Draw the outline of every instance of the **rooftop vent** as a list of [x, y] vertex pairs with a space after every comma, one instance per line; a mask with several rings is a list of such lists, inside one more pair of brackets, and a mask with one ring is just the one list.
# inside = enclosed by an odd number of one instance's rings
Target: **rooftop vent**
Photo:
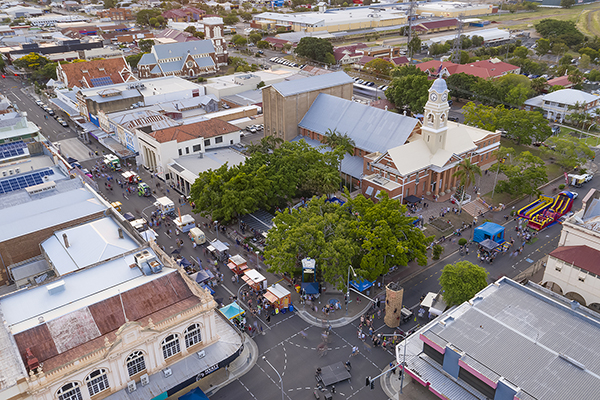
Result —
[[61, 292], [65, 290], [65, 284], [64, 280], [60, 280], [52, 283], [46, 286], [47, 290], [50, 295], [53, 295]]
[[63, 233], [63, 238], [65, 247], [68, 248], [70, 247], [69, 240], [68, 242], [68, 237], [66, 233]]

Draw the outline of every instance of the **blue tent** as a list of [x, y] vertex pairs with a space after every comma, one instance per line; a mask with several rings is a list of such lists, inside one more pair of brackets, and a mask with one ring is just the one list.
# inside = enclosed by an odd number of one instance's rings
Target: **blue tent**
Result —
[[214, 278], [214, 274], [209, 270], [205, 270], [203, 269], [199, 271], [198, 272], [196, 276], [196, 282], [198, 283], [202, 283], [210, 279]]
[[362, 292], [367, 289], [368, 289], [373, 286], [373, 283], [367, 280], [363, 279], [361, 281], [357, 282], [356, 280], [350, 281], [350, 286], [354, 287], [357, 291]]
[[209, 399], [203, 391], [199, 388], [196, 388], [191, 391], [180, 397], [179, 396], [179, 400], [209, 400]]
[[213, 295], [215, 294], [215, 292], [210, 286], [206, 284], [202, 284], [201, 287], [205, 289], [208, 289], [212, 296]]
[[504, 243], [504, 234], [505, 228], [502, 226], [495, 223], [490, 222], [486, 222], [474, 229], [474, 241], [479, 243], [487, 239], [492, 240], [497, 243]]
[[246, 312], [236, 303], [238, 302], [234, 302], [230, 304], [219, 309], [220, 312], [230, 320], [236, 317], [244, 314]]

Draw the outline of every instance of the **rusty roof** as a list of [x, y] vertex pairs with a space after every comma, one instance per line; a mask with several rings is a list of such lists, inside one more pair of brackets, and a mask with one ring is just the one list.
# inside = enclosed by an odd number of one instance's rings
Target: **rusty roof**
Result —
[[580, 246], [562, 246], [557, 248], [550, 253], [551, 256], [565, 262], [566, 263], [571, 264], [581, 269], [600, 276], [600, 265], [598, 261], [600, 258], [600, 251], [597, 250], [585, 245]]
[[61, 65], [62, 71], [67, 77], [69, 89], [75, 86], [86, 88], [91, 88], [97, 86], [92, 83], [91, 79], [108, 77], [115, 84], [126, 82], [130, 75], [129, 66], [123, 57], [113, 58], [83, 62], [64, 64]]

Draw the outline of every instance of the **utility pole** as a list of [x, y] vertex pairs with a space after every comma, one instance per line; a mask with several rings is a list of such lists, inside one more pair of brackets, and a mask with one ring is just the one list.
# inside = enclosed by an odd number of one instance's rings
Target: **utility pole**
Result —
[[454, 42], [453, 47], [451, 51], [452, 57], [452, 61], [455, 63], [460, 63], [460, 56], [462, 48], [462, 42], [461, 37], [463, 29], [462, 20], [463, 15], [459, 15], [457, 19], [458, 21], [456, 36]]
[[413, 56], [412, 52], [410, 50], [410, 46], [409, 46], [412, 39], [412, 26], [414, 10], [415, 3], [414, 0], [410, 0], [408, 12], [408, 31], [407, 48], [409, 57], [412, 61], [412, 56]]

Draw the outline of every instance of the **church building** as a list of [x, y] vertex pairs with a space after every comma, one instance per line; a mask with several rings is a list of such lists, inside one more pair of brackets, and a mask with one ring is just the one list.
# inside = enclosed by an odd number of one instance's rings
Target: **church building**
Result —
[[402, 200], [411, 195], [433, 199], [446, 200], [460, 185], [459, 178], [453, 176], [462, 160], [468, 159], [483, 170], [489, 168], [496, 160], [496, 151], [500, 146], [500, 132], [492, 132], [447, 120], [450, 107], [448, 103], [449, 93], [445, 80], [438, 77], [429, 90], [429, 97], [424, 110], [424, 120], [419, 132], [412, 134], [405, 143], [389, 149], [384, 153], [375, 152], [364, 156], [362, 187], [362, 194], [375, 200], [381, 191], [386, 191], [389, 197]]

